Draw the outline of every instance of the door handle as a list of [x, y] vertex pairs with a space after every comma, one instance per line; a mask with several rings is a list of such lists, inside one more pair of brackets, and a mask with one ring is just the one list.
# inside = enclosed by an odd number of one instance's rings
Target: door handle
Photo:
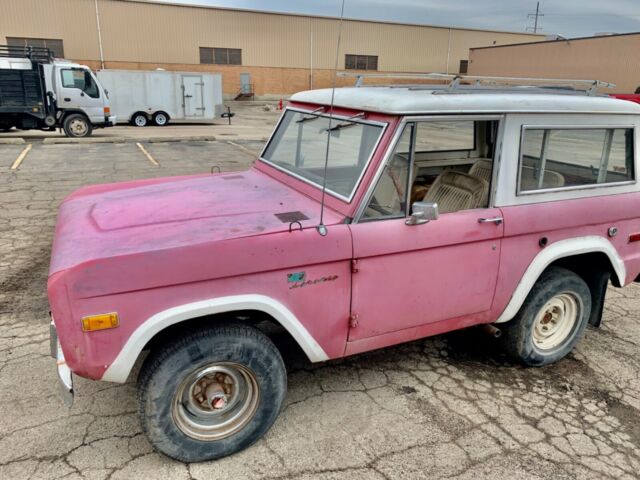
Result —
[[478, 219], [478, 222], [483, 224], [486, 223], [494, 223], [495, 225], [499, 225], [503, 223], [503, 218], [501, 217], [496, 217], [492, 218], [482, 218]]
[[65, 102], [69, 102], [72, 100], [68, 97], [65, 97], [64, 100]]

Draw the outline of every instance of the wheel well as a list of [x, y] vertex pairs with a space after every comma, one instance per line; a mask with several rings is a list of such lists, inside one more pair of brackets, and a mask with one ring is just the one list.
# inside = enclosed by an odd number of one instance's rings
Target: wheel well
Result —
[[600, 251], [562, 258], [555, 261], [548, 267], [556, 266], [565, 268], [575, 273], [583, 279], [587, 284], [590, 290], [592, 299], [592, 308], [589, 323], [595, 326], [600, 326], [601, 322], [608, 283], [610, 280], [615, 287], [621, 287], [620, 282], [608, 256]]
[[138, 115], [144, 115], [149, 121], [150, 117], [146, 112], [142, 111], [137, 111], [132, 114], [131, 115], [129, 120], [131, 121]]
[[168, 120], [172, 119], [171, 118], [169, 114], [165, 111], [161, 110], [153, 112], [153, 116], [155, 117], [155, 115], [160, 114], [160, 113], [165, 115], [167, 119]]
[[285, 362], [303, 359], [308, 362], [309, 358], [298, 344], [294, 337], [270, 315], [258, 310], [241, 310], [197, 317], [176, 323], [159, 332], [146, 343], [136, 363], [149, 351], [156, 349], [169, 342], [186, 332], [200, 329], [213, 324], [227, 321], [243, 322], [251, 325], [265, 334], [274, 342]]

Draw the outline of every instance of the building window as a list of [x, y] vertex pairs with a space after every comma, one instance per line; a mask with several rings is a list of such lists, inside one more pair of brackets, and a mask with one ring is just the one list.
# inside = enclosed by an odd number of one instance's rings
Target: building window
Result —
[[11, 47], [38, 47], [50, 49], [53, 55], [58, 58], [64, 58], [63, 40], [59, 39], [26, 38], [16, 37], [7, 37], [7, 44]]
[[601, 128], [548, 129], [531, 127], [525, 127], [521, 143], [521, 155], [519, 173], [519, 192], [531, 191], [555, 188], [586, 187], [591, 185], [629, 182], [635, 180], [634, 165], [634, 128], [617, 128], [613, 129]]
[[345, 54], [345, 69], [368, 70], [378, 70], [378, 56], [363, 55]]
[[203, 64], [236, 65], [242, 65], [242, 49], [224, 48], [220, 48], [200, 47], [200, 63]]
[[460, 60], [459, 69], [459, 73], [462, 74], [467, 74], [468, 72], [468, 65], [469, 61], [467, 60]]

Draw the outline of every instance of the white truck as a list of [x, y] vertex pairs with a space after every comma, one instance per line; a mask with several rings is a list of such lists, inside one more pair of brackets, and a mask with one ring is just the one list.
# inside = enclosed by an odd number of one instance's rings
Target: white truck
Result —
[[115, 70], [108, 69], [97, 71], [97, 77], [109, 92], [112, 110], [120, 122], [142, 127], [152, 124], [163, 126], [170, 122], [195, 123], [211, 123], [222, 115], [223, 104], [221, 75], [201, 72], [178, 72], [161, 70], [145, 71]]
[[91, 135], [94, 128], [108, 127], [115, 124], [116, 118], [111, 114], [109, 99], [107, 93], [89, 67], [59, 59], [54, 59], [49, 49], [34, 47], [17, 47], [0, 45], [0, 133], [15, 128], [23, 130], [36, 129], [53, 131], [57, 128], [62, 128], [68, 137], [85, 137]]

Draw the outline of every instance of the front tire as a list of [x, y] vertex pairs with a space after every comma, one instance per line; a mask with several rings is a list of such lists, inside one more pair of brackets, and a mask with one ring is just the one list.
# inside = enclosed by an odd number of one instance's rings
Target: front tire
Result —
[[280, 353], [267, 336], [254, 328], [241, 324], [213, 326], [187, 333], [151, 353], [144, 362], [138, 381], [139, 414], [142, 427], [153, 446], [160, 452], [179, 461], [196, 462], [215, 459], [235, 453], [251, 445], [265, 434], [277, 418], [286, 394], [286, 371]]
[[571, 351], [582, 335], [589, 320], [591, 309], [591, 296], [589, 288], [583, 279], [570, 270], [558, 267], [553, 267], [546, 270], [535, 284], [515, 318], [505, 326], [502, 341], [506, 351], [513, 358], [528, 366], [542, 366], [559, 361]]
[[137, 127], [143, 127], [147, 126], [148, 122], [148, 119], [145, 113], [137, 113], [132, 116], [131, 121], [132, 125], [133, 125]]
[[75, 113], [77, 114], [72, 114], [66, 117], [63, 123], [63, 128], [66, 135], [73, 138], [81, 138], [90, 136], [92, 132], [92, 125], [85, 115]]

